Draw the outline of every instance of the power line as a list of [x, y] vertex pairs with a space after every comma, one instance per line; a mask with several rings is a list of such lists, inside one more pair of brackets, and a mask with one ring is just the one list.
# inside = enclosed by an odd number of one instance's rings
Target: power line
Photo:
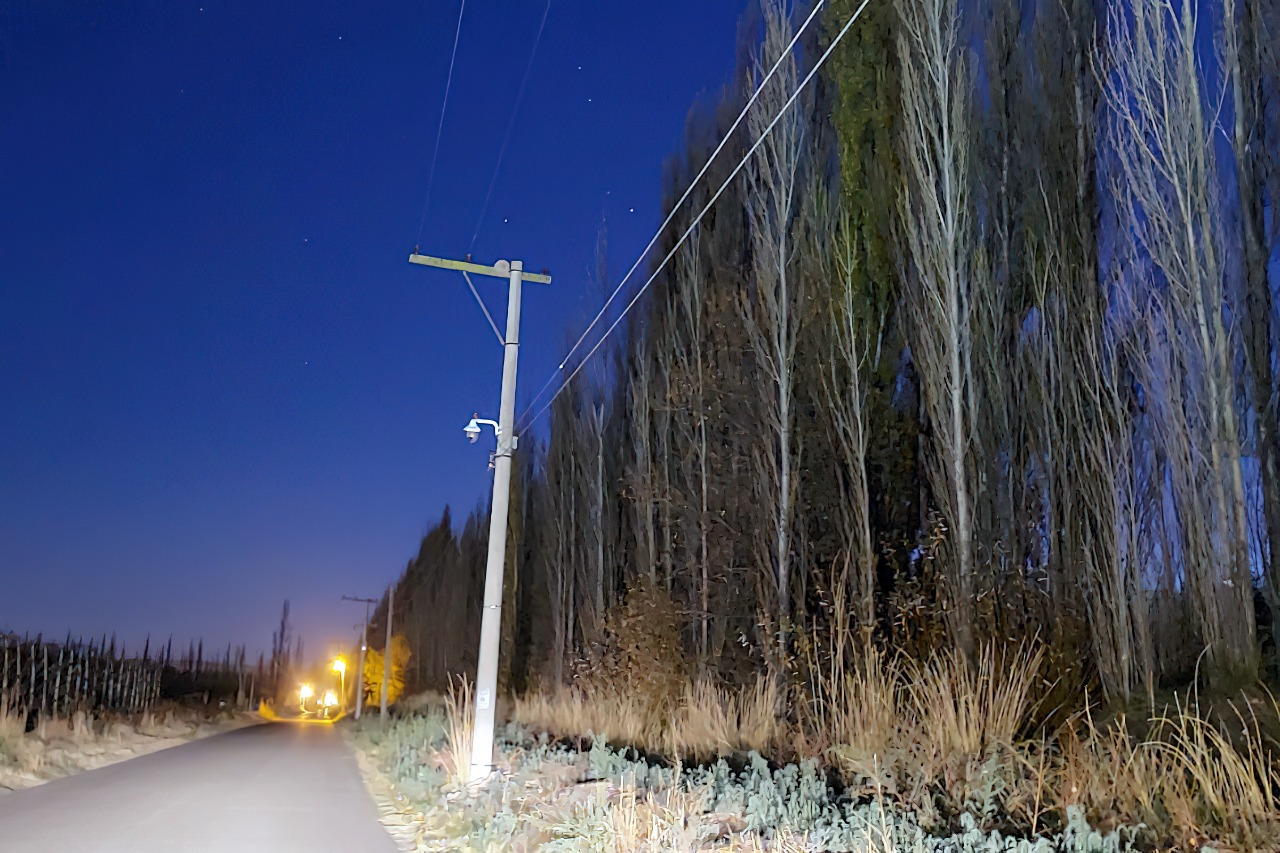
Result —
[[[809, 15], [752, 94], [734, 121], [698, 173], [689, 183], [683, 193], [625, 275], [610, 294], [601, 308], [563, 358], [556, 370], [563, 371], [573, 354], [604, 315], [666, 229], [695, 188], [727, 144], [751, 107], [763, 92], [764, 88], [786, 59], [823, 6], [826, 0], [819, 0]], [[538, 400], [555, 379], [557, 373], [553, 372], [547, 381], [529, 403], [525, 411], [525, 415], [536, 405]]]
[[418, 238], [420, 243], [424, 228], [432, 190], [445, 117], [459, 41], [466, 0], [462, 0], [460, 8], [441, 110], [436, 139], [429, 171], [427, 188], [420, 223]]
[[797, 87], [795, 91], [730, 174], [680, 237], [652, 274], [639, 289], [620, 314], [547, 401], [532, 418], [523, 421], [523, 429], [531, 426], [554, 402], [631, 310], [729, 185], [745, 166], [784, 115], [793, 105], [801, 93], [859, 17], [871, 0], [863, 0], [817, 62]]
[[473, 249], [485, 216], [513, 130], [515, 122], [526, 88], [551, 6], [551, 0], [547, 1], [532, 49], [505, 132], [491, 179], [476, 224], [469, 250]]

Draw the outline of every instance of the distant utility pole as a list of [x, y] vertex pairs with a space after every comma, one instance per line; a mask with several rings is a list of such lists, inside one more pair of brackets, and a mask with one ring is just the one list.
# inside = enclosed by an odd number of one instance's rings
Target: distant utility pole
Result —
[[363, 704], [365, 659], [367, 644], [367, 635], [370, 605], [377, 603], [376, 599], [352, 597], [343, 595], [341, 600], [365, 603], [365, 615], [362, 629], [357, 678], [357, 693], [355, 713], [355, 719], [359, 720], [362, 713]]
[[[408, 258], [411, 263], [506, 279], [509, 283], [506, 333], [502, 340], [504, 354], [491, 513], [478, 664], [472, 752], [469, 779], [473, 783], [486, 779], [493, 770], [493, 746], [507, 524], [509, 508], [512, 453], [515, 448], [514, 419], [522, 281], [551, 284], [550, 274], [524, 274], [522, 261], [498, 261], [493, 267], [420, 255], [415, 252]], [[474, 421], [466, 429], [470, 437], [479, 433]]]
[[388, 589], [387, 597], [386, 630], [386, 637], [383, 655], [383, 668], [381, 688], [380, 721], [385, 724], [387, 717], [387, 711], [389, 687], [389, 676], [391, 668], [392, 650], [392, 628], [394, 595], [396, 582], [392, 581]]

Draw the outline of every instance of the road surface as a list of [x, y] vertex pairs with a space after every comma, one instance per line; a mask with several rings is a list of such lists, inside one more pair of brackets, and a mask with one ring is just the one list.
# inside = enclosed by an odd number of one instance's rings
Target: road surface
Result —
[[376, 807], [363, 785], [352, 751], [332, 726], [273, 723], [241, 729], [0, 796], [0, 851], [7, 853], [189, 853], [320, 853], [394, 853], [396, 847], [378, 822]]

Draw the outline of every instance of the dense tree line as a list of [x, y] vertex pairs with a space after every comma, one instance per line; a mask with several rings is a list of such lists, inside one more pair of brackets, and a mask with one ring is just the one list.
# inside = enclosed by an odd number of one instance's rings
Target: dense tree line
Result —
[[[803, 20], [768, 0], [745, 13], [734, 83], [690, 111], [684, 147], [665, 169], [667, 211], [689, 189], [654, 258], [663, 257], [754, 142], [763, 141], [613, 338], [550, 406], [549, 423], [525, 429], [514, 486], [504, 625], [504, 678], [511, 687], [564, 683], [610, 634], [610, 616], [638, 589], [670, 597], [691, 667], [732, 680], [765, 668], [783, 672], [840, 609], [860, 636], [918, 655], [943, 645], [973, 656], [981, 644], [1039, 637], [1074, 680], [1120, 701], [1187, 678], [1196, 665], [1222, 684], [1256, 677], [1280, 603], [1280, 436], [1277, 427], [1276, 199], [1280, 198], [1280, 2], [1119, 0], [873, 0], [816, 78], [765, 138], [763, 132], [859, 4], [836, 0], [785, 59], [700, 182], [691, 183]], [[487, 523], [481, 507], [457, 531], [447, 511], [396, 586], [417, 686], [437, 686], [474, 668]], [[602, 238], [598, 277], [607, 288], [610, 269]]]

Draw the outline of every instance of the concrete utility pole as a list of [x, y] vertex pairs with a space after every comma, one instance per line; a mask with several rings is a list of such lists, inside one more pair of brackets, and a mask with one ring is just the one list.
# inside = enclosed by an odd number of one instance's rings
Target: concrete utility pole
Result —
[[396, 584], [394, 580], [388, 588], [387, 601], [387, 612], [386, 637], [383, 655], [383, 670], [381, 687], [380, 722], [385, 723], [387, 716], [387, 712], [389, 685], [389, 674], [391, 669], [392, 635], [394, 595]]
[[[500, 409], [497, 430], [497, 447], [494, 458], [494, 478], [476, 688], [472, 754], [468, 781], [474, 783], [486, 779], [493, 770], [493, 744], [507, 526], [509, 507], [512, 454], [517, 444], [514, 430], [515, 404], [522, 283], [526, 281], [549, 284], [552, 278], [547, 274], [524, 274], [522, 261], [499, 261], [492, 267], [419, 255], [415, 253], [408, 259], [413, 263], [507, 279], [509, 283], [506, 333], [502, 340], [504, 351]], [[466, 431], [473, 439], [479, 428], [473, 422]]]
[[361, 716], [363, 707], [365, 658], [367, 646], [367, 636], [370, 605], [377, 603], [376, 599], [352, 597], [343, 595], [341, 600], [365, 603], [365, 615], [362, 628], [361, 642], [356, 683], [357, 689], [356, 705], [354, 719], [359, 720]]

